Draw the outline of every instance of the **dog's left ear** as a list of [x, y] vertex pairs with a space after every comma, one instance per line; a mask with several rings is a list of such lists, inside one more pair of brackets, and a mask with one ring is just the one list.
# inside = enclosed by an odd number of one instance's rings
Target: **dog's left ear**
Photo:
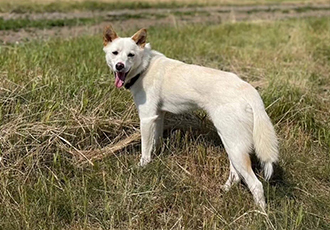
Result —
[[132, 39], [133, 40], [134, 40], [137, 45], [143, 48], [144, 48], [144, 47], [146, 43], [147, 34], [147, 30], [143, 28], [144, 29], [141, 29], [137, 32], [131, 37]]

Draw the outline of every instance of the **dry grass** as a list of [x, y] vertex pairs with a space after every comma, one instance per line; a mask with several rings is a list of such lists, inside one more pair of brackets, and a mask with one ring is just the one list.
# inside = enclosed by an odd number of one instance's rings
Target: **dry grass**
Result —
[[84, 0], [72, 0], [74, 1], [62, 0], [57, 1], [51, 0], [42, 1], [40, 0], [2, 0], [0, 3], [0, 12], [28, 13], [29, 12], [62, 12], [85, 11], [91, 10], [94, 11], [112, 11], [118, 9], [129, 9], [152, 8], [170, 8], [175, 9], [181, 7], [192, 7], [215, 6], [234, 6], [257, 5], [272, 5], [276, 4], [291, 5], [295, 4], [304, 5], [308, 7], [319, 4], [325, 4], [329, 1], [321, 0], [314, 1], [308, 0], [242, 0], [238, 1], [230, 0], [222, 0], [218, 1], [214, 0], [209, 1], [203, 0], [163, 0], [157, 1], [151, 0], [143, 0], [135, 1], [129, 0], [125, 1], [111, 0], [104, 0], [98, 1], [94, 0], [90, 1]]
[[[192, 4], [197, 4], [208, 5], [212, 4], [223, 5], [243, 5], [258, 4], [281, 3], [298, 3], [296, 2], [305, 3], [325, 3], [328, 1], [324, 0], [318, 0], [314, 1], [310, 0], [242, 0], [238, 1], [232, 0], [180, 0], [140, 0], [136, 1], [130, 0], [125, 0], [124, 2], [128, 3], [132, 2], [136, 2], [159, 3], [174, 3], [172, 2], [187, 4], [187, 3]], [[86, 0], [2, 0], [2, 2], [7, 3], [18, 4], [16, 3], [37, 4], [47, 4], [57, 2], [55, 3], [68, 2], [86, 2]], [[121, 1], [116, 0], [98, 0], [98, 2], [113, 3], [117, 3]]]
[[[173, 58], [235, 72], [250, 82], [256, 83], [280, 138], [281, 157], [273, 180], [269, 183], [263, 181], [268, 203], [267, 214], [258, 211], [254, 205], [251, 195], [242, 183], [228, 193], [220, 190], [228, 175], [228, 162], [220, 140], [204, 113], [200, 111], [192, 115], [167, 117], [167, 126], [162, 144], [152, 163], [144, 168], [138, 167], [140, 153], [139, 134], [139, 120], [129, 92], [115, 89], [113, 81], [104, 61], [101, 36], [87, 36], [71, 39], [53, 39], [0, 47], [0, 67], [0, 191], [0, 229], [223, 229], [329, 229], [330, 223], [330, 160], [329, 156], [330, 136], [328, 119], [330, 115], [329, 74], [330, 35], [327, 30], [330, 24], [329, 17], [261, 23], [228, 23], [214, 26], [198, 25], [175, 28], [166, 27], [149, 29], [150, 40], [154, 48]], [[118, 32], [123, 36], [131, 34], [135, 31]], [[262, 178], [258, 170], [258, 163], [254, 161], [257, 174]]]

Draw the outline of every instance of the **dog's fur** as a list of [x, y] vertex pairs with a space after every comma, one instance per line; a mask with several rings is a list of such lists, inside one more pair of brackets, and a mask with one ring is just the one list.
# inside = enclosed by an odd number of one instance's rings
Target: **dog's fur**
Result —
[[264, 168], [265, 179], [269, 179], [273, 172], [273, 164], [278, 158], [278, 149], [277, 138], [272, 124], [266, 112], [261, 98], [256, 90], [249, 84], [232, 73], [199, 66], [186, 64], [166, 57], [162, 54], [151, 49], [150, 44], [146, 42], [147, 31], [143, 28], [131, 37], [123, 38], [119, 37], [110, 25], [104, 29], [104, 49], [108, 66], [115, 72], [115, 85], [119, 88], [128, 84], [134, 79], [133, 84], [129, 87], [138, 110], [142, 140], [142, 154], [140, 165], [145, 166], [151, 159], [151, 152], [162, 134], [164, 116], [165, 112], [180, 113], [197, 108], [202, 108], [208, 113], [215, 126], [227, 152], [230, 162], [230, 172], [229, 177], [223, 187], [227, 191], [234, 184], [238, 182], [243, 178], [254, 197], [255, 202], [265, 209], [265, 201], [263, 187], [252, 170], [249, 153], [253, 147]]

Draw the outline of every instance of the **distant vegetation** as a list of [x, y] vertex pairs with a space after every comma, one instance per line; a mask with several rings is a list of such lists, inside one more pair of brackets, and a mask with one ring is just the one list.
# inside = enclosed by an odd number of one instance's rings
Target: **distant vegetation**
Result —
[[44, 1], [40, 0], [31, 2], [31, 0], [4, 0], [0, 2], [0, 12], [26, 13], [29, 12], [67, 12], [79, 10], [84, 11], [88, 10], [97, 11], [108, 11], [118, 9], [137, 9], [160, 8], [167, 8], [174, 9], [180, 7], [197, 7], [221, 5], [225, 6], [236, 5], [250, 5], [263, 4], [268, 5], [286, 3], [290, 4], [301, 3], [307, 4], [324, 3], [324, 1], [320, 0], [313, 1], [311, 0], [304, 1], [300, 0], [244, 0], [237, 1], [233, 0], [213, 0], [209, 1], [201, 0], [189, 0], [175, 1], [171, 0], [155, 1], [154, 0], [148, 1], [143, 0], [141, 1], [124, 1], [112, 0], [98, 1], [94, 0], [88, 1], [67, 1], [63, 0], [53, 1]]
[[17, 30], [23, 28], [34, 28], [45, 29], [55, 27], [71, 26], [75, 26], [86, 25], [95, 24], [101, 21], [101, 19], [99, 18], [83, 18], [61, 19], [44, 19], [32, 20], [27, 18], [25, 19], [13, 19], [5, 20], [2, 18], [0, 18], [0, 30]]

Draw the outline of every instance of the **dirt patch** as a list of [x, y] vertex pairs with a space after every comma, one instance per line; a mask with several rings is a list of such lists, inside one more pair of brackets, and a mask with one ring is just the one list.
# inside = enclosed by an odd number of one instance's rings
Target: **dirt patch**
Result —
[[151, 9], [129, 10], [119, 10], [107, 12], [79, 12], [61, 13], [57, 12], [51, 13], [29, 14], [24, 14], [2, 13], [0, 15], [4, 20], [26, 18], [33, 20], [46, 19], [44, 20], [59, 19], [86, 18], [93, 18], [100, 17], [104, 19], [100, 24], [85, 26], [57, 27], [49, 29], [43, 29], [27, 28], [16, 31], [0, 31], [0, 40], [2, 44], [26, 41], [33, 39], [47, 39], [50, 37], [74, 37], [87, 34], [100, 34], [104, 26], [111, 23], [116, 29], [120, 30], [135, 29], [143, 27], [147, 28], [152, 26], [165, 25], [177, 27], [184, 25], [196, 23], [217, 24], [225, 22], [248, 21], [282, 20], [282, 19], [308, 17], [326, 17], [330, 16], [330, 4], [320, 4], [314, 5], [297, 4], [293, 5], [251, 6], [215, 7], [201, 7], [189, 8], [167, 9]]

